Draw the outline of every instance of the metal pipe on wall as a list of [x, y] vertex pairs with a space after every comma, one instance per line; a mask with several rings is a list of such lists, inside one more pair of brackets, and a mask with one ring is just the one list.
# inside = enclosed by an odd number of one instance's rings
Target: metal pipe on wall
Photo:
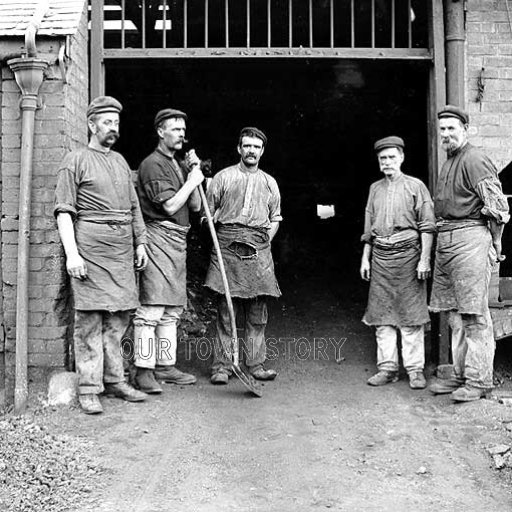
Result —
[[445, 39], [446, 82], [446, 91], [447, 103], [456, 105], [465, 108], [465, 75], [464, 71], [465, 61], [465, 19], [464, 2], [461, 0], [445, 0], [444, 5]]

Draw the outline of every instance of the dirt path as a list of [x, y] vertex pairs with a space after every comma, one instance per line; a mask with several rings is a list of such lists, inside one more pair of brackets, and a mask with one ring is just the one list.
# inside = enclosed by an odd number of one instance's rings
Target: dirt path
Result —
[[[298, 290], [274, 307], [268, 334], [281, 339], [279, 359], [269, 363], [281, 372], [276, 381], [265, 386], [263, 399], [247, 396], [240, 383], [232, 379], [226, 388], [209, 385], [206, 364], [195, 360], [188, 366], [200, 375], [198, 385], [186, 388], [166, 386], [164, 394], [143, 404], [131, 404], [105, 398], [105, 415], [90, 418], [72, 410], [59, 413], [60, 427], [94, 440], [103, 463], [109, 470], [109, 476], [96, 494], [98, 505], [88, 509], [100, 512], [221, 512], [229, 511], [286, 512], [326, 510], [347, 511], [506, 511], [512, 507], [512, 497], [504, 476], [493, 469], [484, 447], [499, 442], [510, 442], [501, 421], [512, 420], [512, 410], [491, 400], [456, 406], [446, 397], [433, 397], [426, 391], [410, 391], [405, 379], [377, 390], [366, 385], [366, 379], [374, 369], [373, 333], [360, 324], [360, 306], [340, 306], [351, 302], [324, 288], [306, 302], [297, 299], [302, 292]], [[282, 341], [283, 337], [312, 340], [316, 338], [347, 338], [339, 354], [329, 342], [328, 360], [297, 357], [291, 341]], [[302, 355], [307, 350], [303, 340]]]

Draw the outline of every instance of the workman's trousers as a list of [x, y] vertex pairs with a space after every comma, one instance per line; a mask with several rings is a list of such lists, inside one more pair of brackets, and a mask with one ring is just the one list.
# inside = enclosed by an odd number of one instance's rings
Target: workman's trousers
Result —
[[[250, 299], [233, 298], [233, 305], [236, 317], [239, 312], [243, 313], [245, 333], [245, 337], [239, 340], [242, 347], [242, 353], [246, 366], [250, 369], [262, 365], [265, 361], [266, 355], [265, 329], [268, 317], [266, 298], [262, 297], [257, 297]], [[232, 360], [230, 356], [232, 343], [232, 332], [229, 312], [225, 296], [219, 296], [217, 307], [217, 318], [216, 327], [217, 337], [214, 341], [214, 359], [212, 367], [212, 374], [222, 370], [230, 373]]]
[[398, 371], [399, 365], [397, 335], [399, 330], [401, 335], [402, 357], [404, 367], [408, 373], [415, 371], [423, 371], [425, 362], [424, 347], [424, 325], [395, 327], [390, 325], [376, 326], [377, 356], [377, 366], [379, 370], [393, 371]]
[[78, 376], [79, 394], [98, 394], [104, 391], [104, 383], [113, 384], [125, 381], [121, 345], [121, 341], [129, 323], [129, 311], [119, 311], [111, 313], [106, 311], [93, 311], [75, 310], [74, 341], [75, 365]]
[[448, 320], [451, 330], [451, 342], [454, 373], [454, 377], [458, 380], [474, 387], [488, 389], [493, 388], [493, 364], [495, 349], [495, 344], [492, 321], [488, 308], [484, 315], [462, 314], [453, 311], [449, 312]]
[[141, 305], [136, 312], [134, 320], [134, 365], [140, 368], [154, 369], [156, 365], [161, 366], [171, 366], [176, 364], [177, 354], [177, 325], [183, 310], [182, 306]]

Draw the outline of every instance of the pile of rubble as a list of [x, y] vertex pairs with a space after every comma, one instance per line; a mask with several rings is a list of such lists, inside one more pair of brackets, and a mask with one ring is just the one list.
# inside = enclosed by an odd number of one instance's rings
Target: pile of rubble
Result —
[[91, 491], [100, 481], [103, 470], [91, 457], [88, 452], [90, 448], [88, 443], [79, 439], [51, 433], [46, 427], [38, 424], [28, 417], [6, 415], [0, 417], [0, 511], [5, 512], [54, 512], [83, 510], [83, 506], [92, 502]]

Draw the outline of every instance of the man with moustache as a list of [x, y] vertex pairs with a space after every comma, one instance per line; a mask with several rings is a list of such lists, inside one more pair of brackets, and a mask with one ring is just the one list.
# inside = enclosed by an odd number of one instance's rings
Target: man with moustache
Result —
[[430, 256], [435, 226], [432, 199], [425, 185], [418, 179], [405, 174], [400, 170], [404, 159], [404, 140], [396, 136], [390, 136], [377, 141], [374, 145], [380, 169], [385, 177], [371, 185], [365, 213], [365, 225], [362, 239], [364, 246], [360, 270], [361, 277], [370, 282], [368, 302], [363, 322], [376, 328], [377, 354], [377, 373], [366, 382], [375, 387], [398, 381], [398, 365], [397, 334], [401, 333], [402, 355], [403, 363], [409, 377], [409, 384], [412, 389], [426, 388], [426, 381], [423, 373], [424, 365], [424, 326], [429, 320], [426, 292], [426, 280], [430, 274]]
[[100, 96], [92, 101], [87, 110], [87, 120], [91, 140], [86, 148], [69, 153], [64, 159], [59, 169], [54, 208], [60, 237], [65, 250], [67, 271], [71, 278], [75, 309], [74, 328], [74, 343], [75, 363], [79, 381], [78, 399], [83, 411], [88, 414], [101, 413], [103, 409], [98, 396], [102, 391], [128, 401], [137, 402], [146, 399], [146, 394], [135, 389], [125, 382], [120, 341], [129, 323], [129, 312], [139, 305], [134, 268], [141, 271], [147, 263], [146, 232], [128, 164], [121, 155], [111, 149], [119, 137], [119, 115], [123, 107], [114, 97]]
[[177, 350], [177, 325], [187, 301], [186, 286], [186, 244], [189, 227], [189, 213], [201, 209], [201, 200], [197, 188], [205, 178], [200, 169], [200, 162], [194, 152], [187, 154], [186, 163], [177, 157], [176, 152], [182, 149], [185, 138], [187, 115], [179, 110], [168, 108], [157, 112], [154, 122], [155, 129], [158, 136], [158, 146], [139, 166], [137, 191], [148, 233], [147, 251], [149, 259], [147, 267], [140, 277], [140, 306], [137, 310], [134, 321], [135, 354], [134, 363], [137, 369], [135, 381], [139, 389], [147, 393], [156, 394], [163, 392], [158, 380], [181, 385], [195, 384], [196, 379], [193, 375], [185, 373], [176, 368]]
[[450, 393], [453, 399], [460, 402], [477, 400], [485, 396], [493, 386], [493, 363], [495, 347], [492, 322], [488, 306], [488, 291], [492, 266], [503, 259], [501, 240], [504, 225], [509, 219], [508, 204], [502, 190], [496, 169], [488, 157], [468, 142], [469, 115], [458, 106], [447, 105], [438, 114], [441, 143], [448, 157], [442, 168], [437, 184], [434, 203], [438, 234], [437, 238], [435, 266], [430, 309], [435, 312], [448, 311], [448, 319], [451, 330], [451, 343], [453, 366], [452, 378], [438, 381], [429, 387], [434, 394]]
[[[241, 130], [238, 143], [239, 163], [222, 170], [214, 176], [207, 192], [208, 204], [214, 218], [236, 315], [238, 310], [244, 312], [245, 342], [245, 364], [253, 377], [260, 380], [274, 380], [277, 371], [263, 367], [266, 357], [265, 328], [267, 321], [267, 297], [279, 297], [281, 293], [275, 277], [271, 249], [271, 243], [281, 222], [280, 193], [275, 179], [259, 168], [259, 161], [264, 152], [267, 141], [265, 134], [257, 128], [247, 127]], [[217, 337], [215, 341], [211, 380], [212, 384], [227, 384], [232, 371], [230, 358], [232, 337], [229, 314], [217, 256], [213, 250], [205, 285], [219, 294], [216, 325]]]

